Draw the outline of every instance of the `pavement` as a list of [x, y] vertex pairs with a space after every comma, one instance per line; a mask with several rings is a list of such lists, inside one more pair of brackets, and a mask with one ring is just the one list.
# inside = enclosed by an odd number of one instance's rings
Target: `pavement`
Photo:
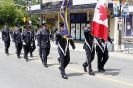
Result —
[[84, 72], [83, 69], [82, 65], [85, 61], [86, 60], [86, 56], [84, 50], [82, 49], [83, 47], [83, 43], [75, 43], [77, 50], [76, 52], [70, 48], [71, 60], [67, 68], [66, 69], [66, 73], [68, 77], [68, 81], [61, 78], [61, 75], [59, 69], [58, 70], [59, 64], [57, 58], [59, 57], [56, 45], [54, 45], [51, 41], [51, 52], [49, 56], [48, 57], [48, 68], [45, 68], [42, 64], [39, 58], [37, 49], [33, 52], [34, 57], [32, 58], [29, 57], [30, 61], [26, 62], [23, 57], [23, 55], [21, 55], [21, 59], [17, 59], [17, 57], [15, 53], [15, 47], [14, 43], [11, 43], [10, 50], [9, 49], [10, 54], [9, 56], [5, 55], [4, 50], [4, 44], [0, 39], [0, 88], [133, 88], [133, 81], [132, 77], [133, 77], [132, 71], [133, 65], [133, 61], [132, 54], [128, 54], [115, 52], [111, 52], [109, 53], [110, 57], [106, 65], [105, 66], [106, 72], [104, 73], [99, 73], [97, 70], [97, 59], [96, 55], [95, 58], [92, 63], [92, 67], [96, 75], [95, 76], [91, 76]]

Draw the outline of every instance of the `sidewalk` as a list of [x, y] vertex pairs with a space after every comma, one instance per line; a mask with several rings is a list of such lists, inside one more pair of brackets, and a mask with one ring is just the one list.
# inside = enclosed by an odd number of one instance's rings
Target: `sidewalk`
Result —
[[[124, 50], [123, 52], [117, 52], [116, 49], [117, 51], [117, 47], [114, 47], [115, 51], [114, 52], [109, 52], [109, 56], [111, 57], [120, 58], [129, 59], [133, 60], [133, 53], [128, 53], [126, 52], [125, 54]], [[75, 41], [76, 50], [80, 52], [85, 52], [85, 50], [83, 48], [84, 41], [79, 42], [81, 41]], [[57, 48], [57, 47], [51, 40], [51, 47], [53, 48]], [[70, 47], [70, 50], [74, 50], [71, 48], [71, 44], [69, 47]], [[122, 45], [122, 50], [124, 49]]]

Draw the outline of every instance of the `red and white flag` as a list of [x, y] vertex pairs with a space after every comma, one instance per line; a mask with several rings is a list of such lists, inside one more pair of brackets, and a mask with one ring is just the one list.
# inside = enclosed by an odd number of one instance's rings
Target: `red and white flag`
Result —
[[95, 8], [94, 16], [92, 24], [92, 34], [97, 37], [102, 38], [106, 41], [107, 41], [108, 37], [108, 23], [107, 8], [107, 0], [98, 0], [98, 2]]

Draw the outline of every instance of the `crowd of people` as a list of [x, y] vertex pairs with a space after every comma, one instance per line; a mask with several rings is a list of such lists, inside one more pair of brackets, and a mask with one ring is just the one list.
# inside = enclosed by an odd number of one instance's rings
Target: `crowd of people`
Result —
[[[5, 47], [5, 55], [6, 53], [9, 57], [9, 50], [11, 38], [12, 38], [12, 42], [16, 43], [15, 44], [16, 52], [16, 54], [19, 59], [21, 58], [20, 55], [23, 47], [24, 53], [24, 58], [28, 63], [28, 55], [30, 52], [30, 56], [33, 57], [33, 53], [36, 48], [35, 40], [36, 41], [37, 39], [37, 45], [39, 48], [39, 55], [43, 65], [45, 66], [43, 67], [48, 67], [47, 62], [47, 58], [50, 53], [50, 47], [51, 49], [50, 42], [50, 37], [51, 33], [49, 29], [48, 30], [47, 25], [48, 24], [44, 23], [40, 26], [38, 26], [38, 30], [36, 34], [32, 26], [24, 26], [22, 31], [22, 28], [20, 28], [20, 25], [16, 25], [15, 29], [12, 31], [8, 28], [8, 24], [6, 23], [5, 22], [4, 27], [2, 30], [2, 40], [4, 41]], [[87, 26], [84, 30], [84, 34], [85, 40], [83, 47], [84, 50], [85, 48], [86, 56], [85, 63], [83, 63], [83, 67], [84, 71], [89, 73], [91, 75], [95, 75], [95, 74], [92, 69], [91, 62], [94, 60], [95, 50], [97, 55], [98, 61], [98, 71], [103, 73], [104, 72], [105, 72], [104, 66], [107, 61], [109, 57], [108, 55], [107, 42], [104, 41], [104, 39], [99, 38], [92, 35], [91, 21], [88, 21], [86, 22]], [[70, 39], [64, 38], [64, 31], [66, 30], [62, 21], [60, 24], [60, 29], [54, 28], [56, 29], [54, 35], [54, 43], [58, 46], [58, 50], [59, 56], [58, 61], [60, 62], [60, 66], [59, 69], [61, 72], [61, 74], [62, 78], [67, 79], [69, 78], [67, 76], [65, 70], [70, 61], [70, 57], [69, 46], [69, 43], [75, 51], [76, 49], [76, 47], [74, 42], [73, 39]], [[97, 41], [96, 48], [94, 45], [94, 39], [98, 40]], [[108, 40], [111, 44], [112, 42], [110, 36], [109, 38], [108, 36]], [[88, 65], [88, 69], [87, 71], [87, 67]]]

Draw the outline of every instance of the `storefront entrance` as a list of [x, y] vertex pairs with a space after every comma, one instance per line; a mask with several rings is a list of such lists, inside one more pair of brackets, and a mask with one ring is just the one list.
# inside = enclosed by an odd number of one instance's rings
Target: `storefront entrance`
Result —
[[79, 14], [75, 13], [77, 14], [70, 14], [70, 25], [71, 29], [70, 27], [71, 33], [71, 34], [75, 40], [84, 40], [84, 34], [83, 30], [86, 26], [86, 24], [85, 24], [87, 20], [87, 14], [85, 13], [77, 13]]

